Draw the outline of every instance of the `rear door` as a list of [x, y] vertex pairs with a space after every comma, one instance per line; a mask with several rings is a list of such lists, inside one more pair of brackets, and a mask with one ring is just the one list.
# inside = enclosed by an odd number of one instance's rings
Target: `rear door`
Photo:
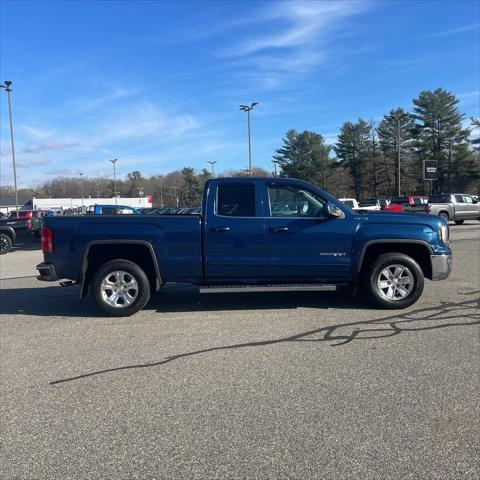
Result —
[[464, 200], [463, 195], [459, 194], [455, 194], [454, 196], [455, 204], [455, 219], [467, 219], [469, 218], [469, 214], [468, 207]]
[[329, 280], [341, 280], [349, 277], [351, 266], [352, 234], [352, 222], [350, 216], [342, 219], [326, 216], [324, 208], [327, 202], [321, 195], [304, 185], [267, 181], [265, 185], [266, 206], [265, 229], [265, 246], [266, 262], [264, 270], [268, 277], [280, 282], [303, 281], [319, 282]]
[[470, 219], [476, 219], [478, 216], [478, 204], [474, 203], [473, 197], [469, 195], [463, 195], [463, 197], [465, 204], [466, 213]]
[[204, 232], [204, 254], [205, 276], [208, 281], [228, 282], [232, 280], [237, 281], [247, 281], [261, 278], [264, 272], [262, 268], [264, 260], [262, 254], [262, 250], [264, 239], [264, 220], [259, 216], [260, 206], [260, 196], [254, 181], [229, 181], [211, 184], [207, 199]]

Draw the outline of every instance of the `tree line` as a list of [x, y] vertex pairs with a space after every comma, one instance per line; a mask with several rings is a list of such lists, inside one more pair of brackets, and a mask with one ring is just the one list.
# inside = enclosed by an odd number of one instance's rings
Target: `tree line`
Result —
[[[400, 194], [425, 194], [450, 191], [469, 191], [477, 194], [480, 190], [480, 138], [470, 139], [471, 129], [480, 126], [479, 119], [470, 119], [470, 128], [464, 126], [467, 117], [458, 110], [459, 100], [451, 93], [440, 88], [433, 91], [423, 91], [412, 102], [412, 108], [409, 112], [401, 108], [393, 109], [377, 123], [360, 118], [356, 121], [344, 121], [335, 145], [328, 145], [320, 133], [309, 131], [299, 132], [290, 129], [284, 138], [282, 147], [275, 151], [274, 161], [280, 169], [280, 175], [304, 179], [319, 185], [340, 197], [353, 195], [357, 198], [369, 196], [388, 197]], [[438, 181], [425, 182], [423, 178], [423, 160], [436, 160], [438, 164]], [[400, 186], [398, 183], [400, 167]]]
[[[445, 191], [480, 193], [480, 138], [471, 138], [471, 129], [480, 127], [480, 119], [470, 119], [466, 128], [466, 116], [458, 111], [459, 100], [451, 93], [440, 88], [433, 91], [423, 91], [412, 102], [410, 112], [400, 108], [393, 109], [378, 122], [362, 119], [343, 122], [335, 145], [329, 145], [321, 134], [316, 132], [289, 130], [273, 155], [274, 173], [260, 168], [253, 170], [253, 176], [287, 176], [306, 180], [320, 186], [338, 197], [390, 197], [399, 194], [426, 194]], [[176, 207], [200, 205], [204, 183], [213, 175], [206, 168], [196, 172], [191, 166], [167, 174], [144, 177], [140, 171], [134, 171], [117, 180], [116, 193], [123, 197], [152, 196], [154, 206]], [[103, 178], [57, 177], [34, 188], [19, 190], [20, 197], [56, 198], [65, 197], [98, 197], [113, 197], [115, 190], [114, 180]], [[438, 181], [430, 183], [423, 180], [423, 160], [433, 159], [438, 161]], [[222, 172], [222, 176], [247, 176], [246, 170], [230, 170]], [[13, 197], [13, 189], [8, 186], [0, 187], [0, 197]], [[400, 187], [398, 183], [398, 166], [400, 162]]]

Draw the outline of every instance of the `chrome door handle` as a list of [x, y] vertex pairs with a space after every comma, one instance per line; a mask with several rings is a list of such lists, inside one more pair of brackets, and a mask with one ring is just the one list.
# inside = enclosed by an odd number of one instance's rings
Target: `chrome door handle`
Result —
[[271, 226], [270, 231], [274, 233], [286, 232], [288, 231], [288, 227], [282, 226], [277, 226], [276, 227], [272, 227]]
[[217, 233], [222, 232], [226, 232], [230, 231], [230, 227], [224, 226], [220, 226], [218, 227], [214, 227], [213, 226], [212, 231]]

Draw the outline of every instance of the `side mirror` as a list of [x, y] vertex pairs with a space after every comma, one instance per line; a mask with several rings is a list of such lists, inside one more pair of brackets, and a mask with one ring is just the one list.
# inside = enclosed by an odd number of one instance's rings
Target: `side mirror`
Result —
[[342, 219], [346, 217], [343, 211], [337, 206], [333, 203], [329, 201], [326, 205], [326, 212], [329, 217]]

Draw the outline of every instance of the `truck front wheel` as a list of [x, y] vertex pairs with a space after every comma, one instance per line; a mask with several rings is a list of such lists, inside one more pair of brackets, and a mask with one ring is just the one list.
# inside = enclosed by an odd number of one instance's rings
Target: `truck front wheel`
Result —
[[382, 308], [389, 309], [400, 309], [408, 307], [414, 304], [420, 297], [423, 291], [424, 285], [424, 275], [422, 269], [415, 260], [407, 255], [400, 253], [388, 253], [381, 255], [367, 268], [366, 275], [366, 285], [370, 298], [374, 304]]
[[147, 303], [150, 297], [150, 286], [148, 278], [144, 271], [136, 264], [130, 261], [121, 259], [117, 259], [108, 262], [102, 265], [94, 274], [91, 285], [92, 295], [99, 308], [110, 315], [122, 317], [131, 315], [142, 309]]

